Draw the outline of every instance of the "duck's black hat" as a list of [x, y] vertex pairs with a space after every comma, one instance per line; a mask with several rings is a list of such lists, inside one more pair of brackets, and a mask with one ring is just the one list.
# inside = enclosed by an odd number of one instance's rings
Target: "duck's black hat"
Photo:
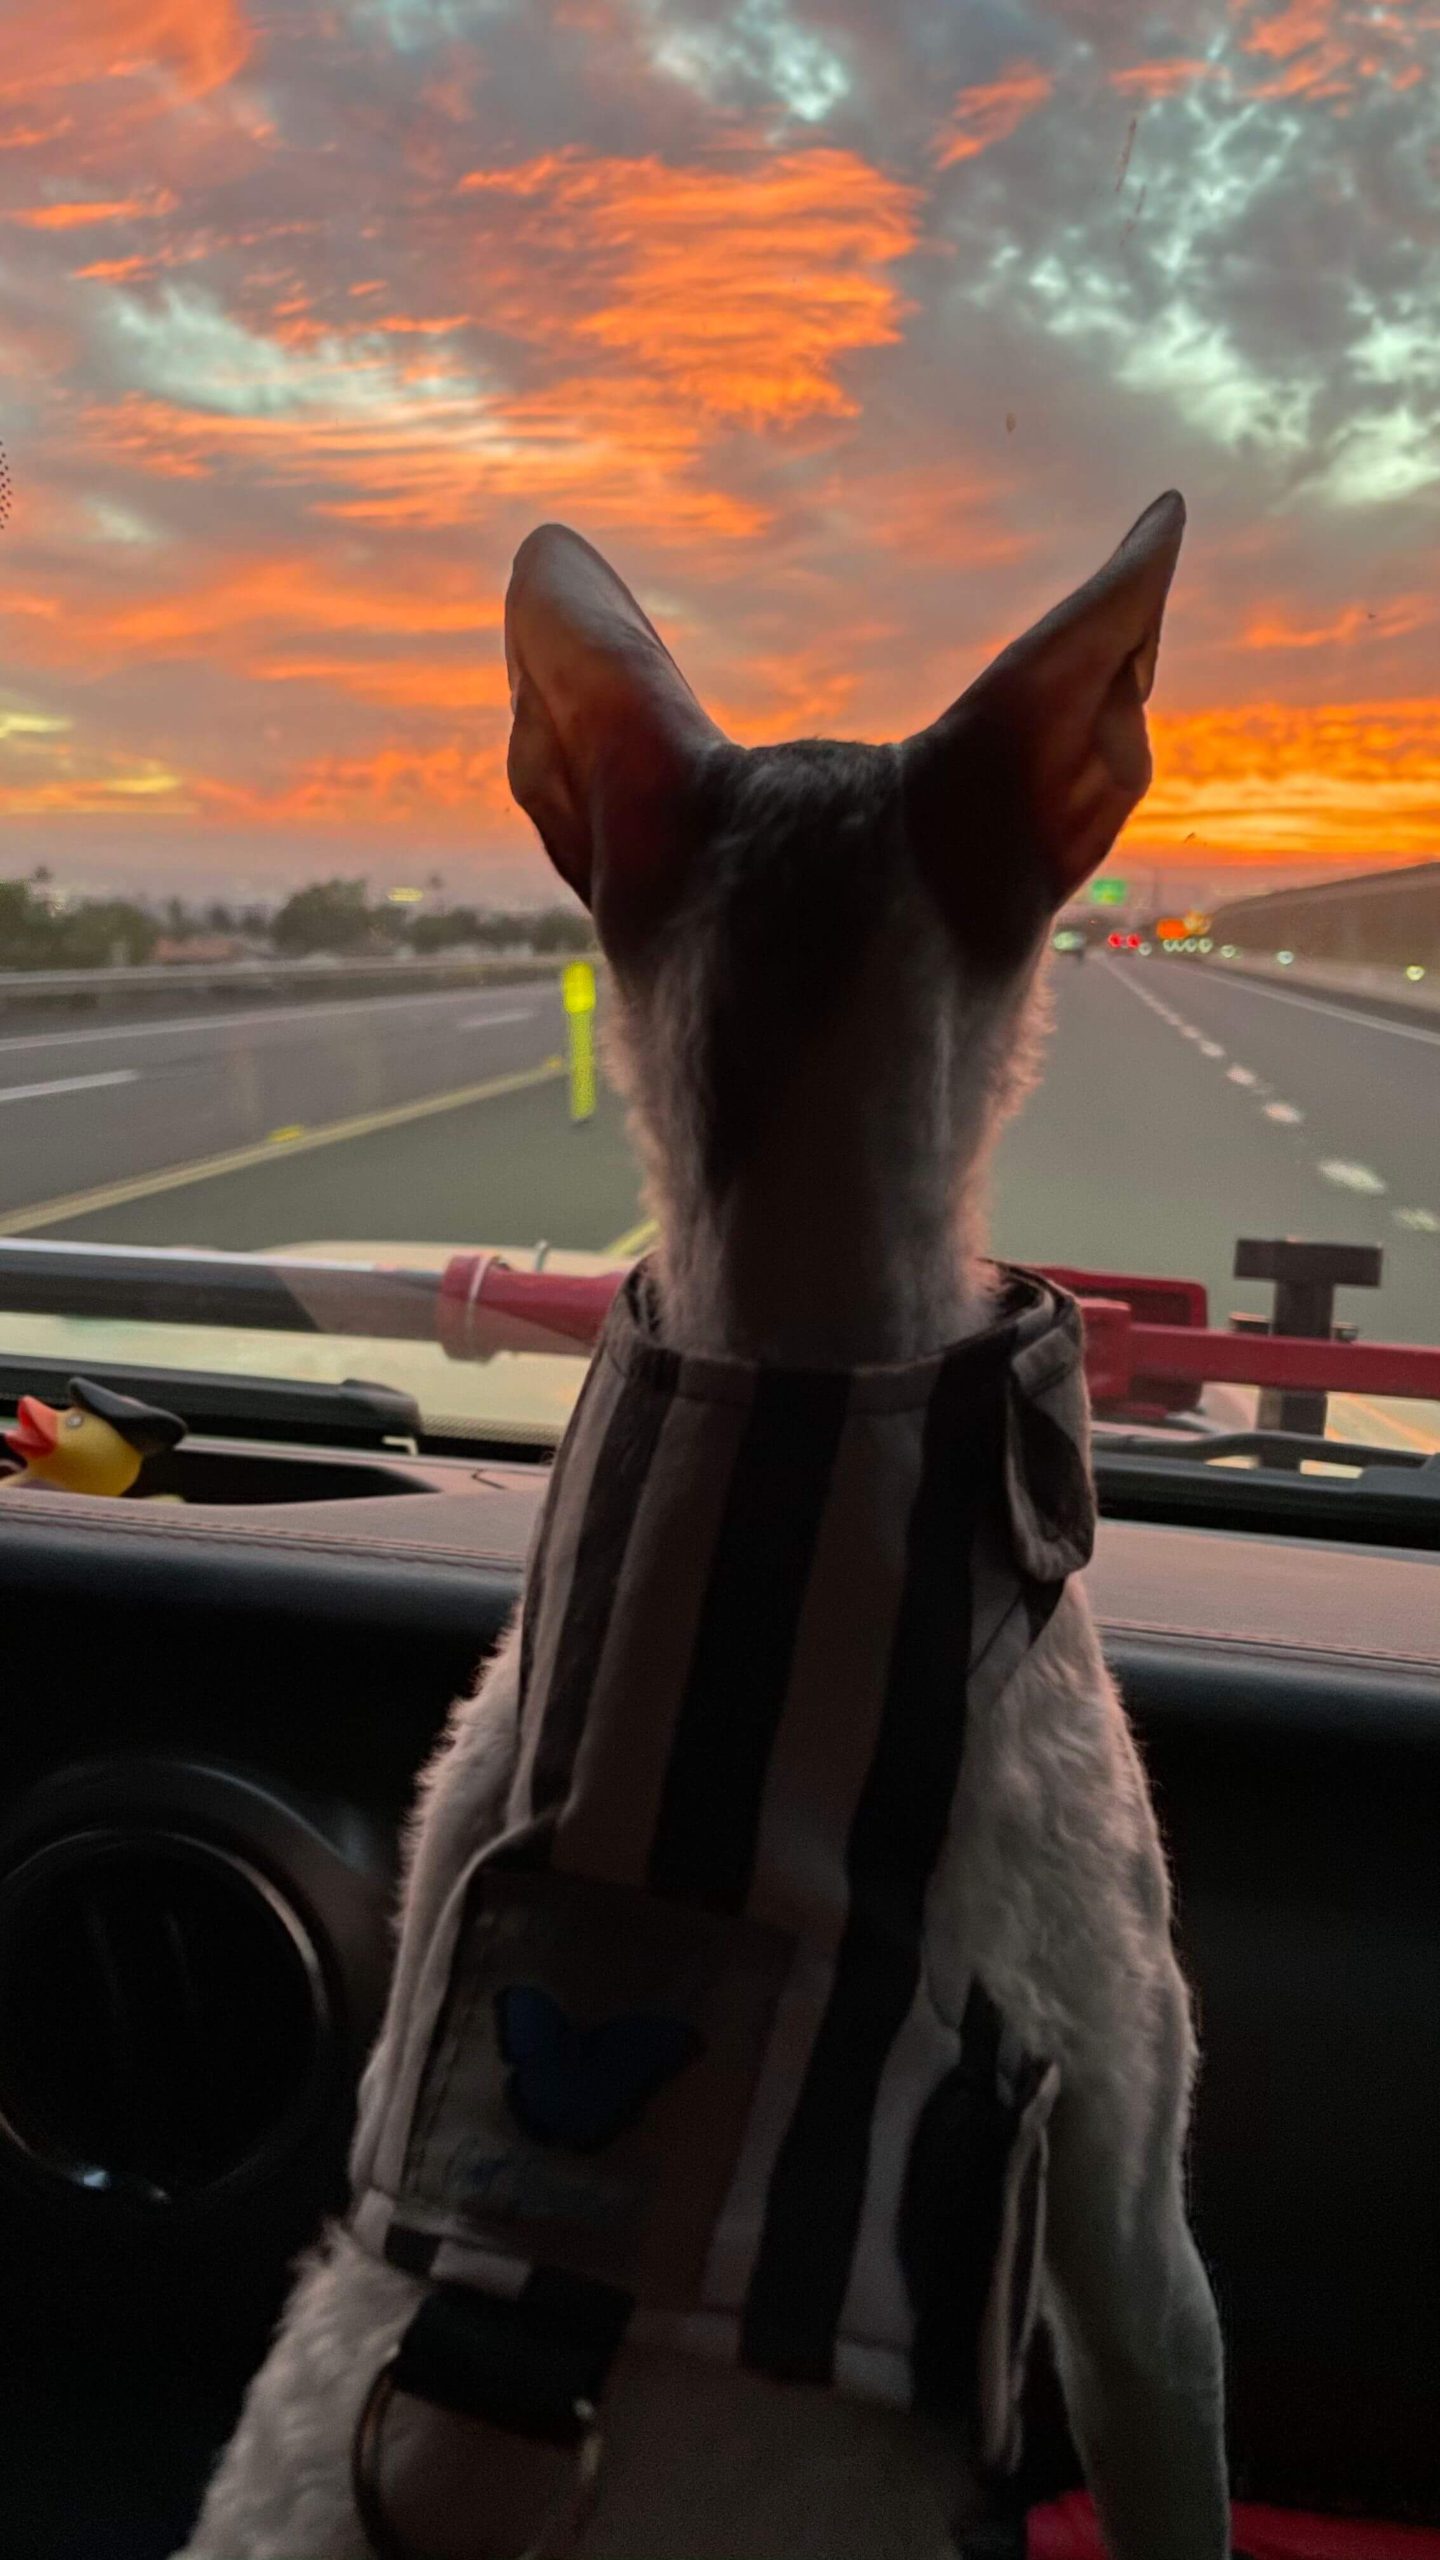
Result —
[[72, 1378], [66, 1387], [70, 1403], [91, 1412], [108, 1423], [137, 1452], [146, 1456], [173, 1447], [185, 1436], [186, 1425], [177, 1415], [144, 1403], [87, 1378]]

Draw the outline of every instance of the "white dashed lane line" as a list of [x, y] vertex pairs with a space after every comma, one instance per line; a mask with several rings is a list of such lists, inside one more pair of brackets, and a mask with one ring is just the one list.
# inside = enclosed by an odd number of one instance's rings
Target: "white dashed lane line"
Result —
[[1386, 1193], [1388, 1184], [1370, 1168], [1362, 1164], [1341, 1159], [1324, 1159], [1317, 1162], [1316, 1169], [1322, 1178], [1336, 1186], [1365, 1196], [1376, 1196]]
[[0, 1089], [0, 1104], [9, 1103], [127, 1084], [139, 1080], [139, 1070], [118, 1070], [84, 1076], [28, 1083]]
[[[1282, 1099], [1262, 1099], [1273, 1090], [1253, 1071], [1239, 1063], [1226, 1066], [1226, 1079], [1257, 1103], [1264, 1117], [1277, 1127], [1298, 1127], [1306, 1117], [1302, 1109]], [[1318, 1159], [1314, 1168], [1323, 1181], [1360, 1197], [1385, 1196], [1390, 1186], [1372, 1167], [1345, 1158]], [[1225, 1050], [1184, 1020], [1112, 962], [1109, 971], [1158, 1016], [1199, 1047], [1200, 1054], [1211, 1060], [1224, 1059]], [[1372, 1028], [1426, 1041], [1440, 1040], [1440, 1034], [1355, 1014], [1348, 1008], [1336, 1007], [1265, 987], [1258, 992], [1351, 1022], [1362, 1021]], [[1422, 1206], [1392, 1209], [1392, 1219], [1405, 1229], [1418, 1234], [1440, 1234], [1440, 1214]]]

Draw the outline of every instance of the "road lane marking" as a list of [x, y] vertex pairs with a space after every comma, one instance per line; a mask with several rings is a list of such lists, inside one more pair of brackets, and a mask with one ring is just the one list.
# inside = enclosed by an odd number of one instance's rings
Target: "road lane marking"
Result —
[[[57, 1225], [88, 1214], [221, 1176], [275, 1163], [274, 1138], [211, 1157], [12, 1211], [0, 1217], [0, 1235], [25, 1235], [40, 1227]], [[564, 1073], [564, 1060], [554, 1056], [538, 1066], [305, 1132], [287, 1142], [286, 1155], [290, 1156], [372, 1135], [425, 1117], [479, 1103], [557, 1079]]]
[[1202, 1040], [1200, 1044], [1200, 1054], [1208, 1059], [1224, 1059], [1225, 1052], [1222, 1046], [1212, 1041]]
[[80, 1030], [12, 1035], [0, 1038], [0, 1053], [16, 1049], [43, 1048], [263, 1024], [292, 1023], [364, 1013], [429, 1008], [446, 1001], [475, 1001], [475, 989], [443, 989], [417, 995], [330, 1000], [304, 1006], [268, 1007], [262, 1000], [239, 1012], [97, 1026]]
[[1418, 1428], [1366, 1398], [1347, 1392], [1342, 1395], [1333, 1393], [1329, 1400], [1331, 1422], [1336, 1421], [1336, 1406], [1343, 1406], [1362, 1414], [1381, 1435], [1387, 1432], [1395, 1435], [1404, 1444], [1432, 1453], [1436, 1445], [1434, 1434]]
[[1341, 1159], [1318, 1160], [1317, 1169], [1322, 1178], [1338, 1187], [1367, 1196], [1376, 1196], [1386, 1193], [1388, 1184], [1371, 1169], [1363, 1164]]
[[78, 1077], [38, 1082], [0, 1089], [0, 1103], [11, 1103], [31, 1099], [133, 1083], [139, 1079], [139, 1070], [119, 1070]]
[[1440, 1234], [1440, 1215], [1426, 1207], [1401, 1207], [1391, 1211], [1395, 1222], [1412, 1231], [1427, 1234]]
[[533, 1008], [507, 1010], [494, 1013], [469, 1016], [462, 1019], [456, 1027], [462, 1031], [489, 1027], [493, 1025], [532, 1021], [536, 1016]]
[[1227, 1070], [1227, 1079], [1241, 1087], [1254, 1087], [1259, 1080], [1255, 1073], [1240, 1065], [1232, 1065]]
[[1266, 1117], [1274, 1122], [1284, 1125], [1296, 1125], [1302, 1122], [1305, 1115], [1300, 1109], [1284, 1101], [1274, 1101], [1263, 1104], [1263, 1112]]
[[[1218, 982], [1347, 1022], [1440, 1047], [1440, 1031], [1416, 1024], [1405, 1024], [1366, 1014], [1353, 1007], [1332, 1004], [1287, 989], [1283, 990], [1251, 977], [1221, 969]], [[1102, 960], [1107, 971], [1121, 981], [1163, 1019], [1180, 1022], [1158, 998], [1136, 984], [1115, 961]], [[1217, 983], [1217, 973], [1210, 971], [1210, 983]]]
[[605, 1253], [619, 1257], [632, 1257], [644, 1251], [658, 1237], [658, 1224], [653, 1218], [646, 1218], [614, 1240], [602, 1249]]
[[1288, 989], [1282, 990], [1238, 973], [1221, 971], [1220, 982], [1230, 986], [1240, 986], [1250, 992], [1326, 1015], [1334, 1019], [1375, 1029], [1440, 1047], [1440, 1031], [1417, 1025], [1404, 1024], [1369, 1015], [1351, 1007], [1329, 1004], [1309, 996], [1303, 996]]

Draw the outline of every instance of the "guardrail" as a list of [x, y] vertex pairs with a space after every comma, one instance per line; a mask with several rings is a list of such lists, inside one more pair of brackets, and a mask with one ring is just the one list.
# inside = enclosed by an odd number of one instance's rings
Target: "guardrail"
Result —
[[0, 1018], [27, 1011], [101, 1011], [125, 1013], [220, 996], [242, 1005], [305, 994], [317, 1001], [375, 993], [398, 993], [414, 988], [516, 983], [555, 976], [576, 953], [456, 956], [446, 955], [324, 963], [302, 960], [203, 964], [179, 963], [69, 971], [0, 971]]
[[1403, 967], [1326, 961], [1298, 956], [1283, 963], [1273, 956], [1239, 951], [1231, 958], [1217, 951], [1201, 964], [1220, 968], [1229, 973], [1262, 978], [1280, 984], [1291, 983], [1346, 996], [1384, 1000], [1386, 1004], [1433, 1017], [1440, 1015], [1440, 965], [1416, 979]]

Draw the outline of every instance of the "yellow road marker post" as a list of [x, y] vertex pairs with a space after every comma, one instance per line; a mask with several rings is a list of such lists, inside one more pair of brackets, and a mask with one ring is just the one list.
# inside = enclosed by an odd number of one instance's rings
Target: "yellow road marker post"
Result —
[[593, 1028], [596, 999], [595, 971], [589, 962], [579, 961], [567, 965], [562, 974], [562, 1000], [567, 1020], [569, 1051], [570, 1118], [573, 1124], [579, 1126], [593, 1117], [596, 1106], [596, 1087]]
[[658, 1239], [658, 1224], [653, 1218], [646, 1217], [602, 1248], [606, 1255], [618, 1258], [633, 1258], [644, 1251]]

